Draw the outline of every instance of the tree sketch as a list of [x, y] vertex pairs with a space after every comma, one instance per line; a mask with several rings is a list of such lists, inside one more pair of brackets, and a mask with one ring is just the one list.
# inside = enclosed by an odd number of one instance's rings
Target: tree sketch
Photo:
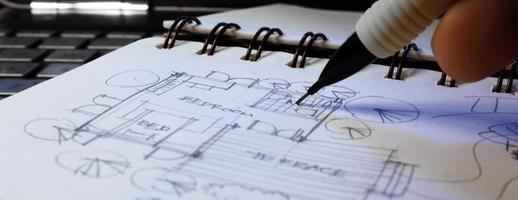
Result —
[[110, 177], [123, 174], [130, 166], [129, 161], [123, 156], [117, 153], [102, 151], [98, 151], [89, 153], [81, 152], [65, 152], [61, 153], [56, 156], [56, 163], [60, 166], [70, 171], [75, 175], [79, 175], [94, 178], [103, 178]]
[[169, 169], [157, 167], [158, 168], [151, 168], [141, 169], [135, 172], [132, 177], [132, 183], [140, 189], [145, 190], [150, 190], [155, 191], [161, 193], [172, 194], [178, 197], [180, 197], [185, 194], [196, 190], [197, 184], [195, 178], [189, 175], [175, 172]]
[[351, 113], [354, 117], [358, 119], [372, 122], [383, 123], [401, 123], [413, 121], [419, 117], [420, 113], [418, 109], [413, 105], [407, 102], [400, 100], [388, 98], [380, 96], [367, 96], [354, 99], [346, 103], [345, 106], [346, 110]]
[[366, 124], [358, 120], [347, 118], [334, 118], [329, 120], [326, 124], [326, 129], [331, 133], [331, 137], [339, 139], [353, 140], [357, 139], [361, 139], [369, 137], [371, 135], [372, 131]]
[[[163, 78], [148, 70], [129, 70], [114, 75], [107, 79], [105, 85], [120, 92], [116, 95], [107, 93], [93, 95], [90, 102], [67, 109], [62, 117], [43, 116], [27, 122], [24, 129], [28, 137], [61, 148], [73, 147], [80, 150], [56, 152], [55, 164], [75, 176], [99, 179], [114, 177], [127, 177], [129, 188], [143, 193], [134, 199], [193, 199], [199, 195], [218, 200], [238, 200], [251, 198], [283, 200], [327, 199], [331, 200], [354, 199], [441, 199], [440, 194], [430, 194], [412, 187], [417, 182], [432, 187], [456, 184], [476, 183], [484, 175], [478, 152], [481, 144], [492, 143], [507, 145], [508, 149], [517, 147], [518, 137], [516, 123], [497, 124], [479, 132], [482, 139], [474, 144], [470, 161], [478, 175], [460, 180], [445, 180], [415, 177], [421, 167], [399, 155], [398, 147], [362, 145], [379, 136], [369, 125], [402, 124], [420, 119], [421, 112], [412, 102], [381, 96], [365, 96], [357, 97], [358, 91], [342, 86], [330, 86], [305, 99], [300, 106], [295, 104], [296, 99], [306, 92], [310, 82], [285, 80], [277, 77], [242, 77], [219, 71], [213, 71], [203, 74], [191, 74], [175, 70]], [[510, 184], [515, 180], [511, 177], [503, 180], [501, 191], [493, 196], [503, 195]], [[510, 152], [514, 159], [518, 159], [516, 150]]]

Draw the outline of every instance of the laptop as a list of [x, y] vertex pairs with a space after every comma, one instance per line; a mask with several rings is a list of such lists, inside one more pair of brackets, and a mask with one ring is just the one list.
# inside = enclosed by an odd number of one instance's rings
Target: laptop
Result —
[[236, 9], [279, 2], [297, 4], [310, 7], [329, 8], [343, 10], [364, 10], [370, 6], [374, 0], [345, 1], [339, 4], [329, 1], [251, 0], [247, 1], [227, 0], [202, 0], [198, 1], [182, 0], [172, 1], [166, 0], [144, 1], [104, 1], [100, 0], [80, 1], [55, 1], [41, 0], [37, 1], [19, 0], [0, 0], [0, 100], [69, 71], [125, 45], [145, 37], [162, 36], [166, 30], [162, 26], [162, 21], [180, 16], [197, 16]]

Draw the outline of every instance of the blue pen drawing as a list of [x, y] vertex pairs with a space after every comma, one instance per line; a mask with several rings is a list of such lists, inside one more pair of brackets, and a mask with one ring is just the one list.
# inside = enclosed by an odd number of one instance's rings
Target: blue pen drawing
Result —
[[[485, 141], [486, 140], [503, 145], [505, 145], [505, 149], [508, 153], [510, 151], [510, 157], [515, 160], [518, 160], [518, 122], [513, 122], [515, 123], [498, 124], [490, 126], [487, 130], [478, 134], [483, 137]], [[510, 177], [500, 192], [497, 199], [501, 199], [506, 191], [508, 186], [512, 183], [518, 182], [518, 176]], [[517, 150], [510, 150], [515, 148]]]
[[[412, 187], [416, 184], [446, 184], [446, 181], [416, 178], [416, 174], [421, 167], [398, 157], [398, 148], [352, 144], [351, 142], [366, 141], [377, 135], [372, 125], [393, 124], [397, 125], [418, 120], [421, 114], [418, 108], [409, 102], [381, 96], [358, 96], [359, 92], [343, 86], [328, 87], [305, 99], [299, 107], [294, 101], [306, 92], [309, 82], [298, 81], [292, 82], [277, 78], [234, 77], [228, 73], [211, 71], [203, 75], [174, 72], [163, 78], [151, 72], [143, 70], [132, 70], [117, 74], [107, 79], [106, 86], [121, 89], [120, 93], [94, 95], [91, 102], [68, 110], [68, 118], [44, 117], [27, 122], [24, 130], [30, 137], [61, 146], [76, 145], [81, 151], [56, 152], [56, 164], [76, 176], [92, 178], [105, 178], [126, 176], [133, 188], [154, 199], [192, 199], [194, 194], [203, 195], [208, 199], [246, 199], [247, 195], [265, 199], [338, 199], [432, 199], [442, 199]], [[508, 140], [514, 145], [514, 133], [504, 132], [500, 124], [489, 128], [490, 138], [481, 133], [485, 141], [504, 143]], [[114, 141], [119, 146], [132, 150], [129, 156], [122, 150], [103, 145]], [[313, 137], [324, 132], [326, 137]]]
[[506, 150], [509, 150], [510, 147], [518, 147], [518, 122], [512, 122], [514, 123], [509, 123], [492, 125], [488, 127], [488, 131], [486, 131], [479, 133], [480, 136], [490, 141], [500, 144], [506, 145]]
[[[483, 124], [488, 124], [486, 130], [481, 130], [477, 133], [481, 138], [472, 147], [472, 158], [475, 171], [471, 176], [454, 179], [422, 179], [416, 176], [413, 181], [427, 181], [439, 183], [446, 183], [462, 185], [467, 185], [500, 176], [499, 181], [491, 183], [500, 186], [491, 193], [486, 194], [485, 199], [494, 199], [499, 200], [505, 197], [509, 198], [512, 193], [513, 189], [510, 189], [518, 183], [518, 175], [510, 172], [505, 176], [501, 176], [502, 173], [495, 165], [494, 160], [499, 160], [497, 165], [506, 166], [518, 166], [513, 160], [514, 153], [518, 147], [518, 124], [515, 117], [518, 113], [518, 109], [514, 105], [518, 102], [518, 98], [506, 97], [482, 96], [467, 96], [462, 100], [466, 100], [466, 104], [459, 104], [458, 108], [459, 112], [454, 112], [431, 116], [434, 118], [440, 119], [444, 118], [456, 120], [460, 123], [472, 120], [478, 120]], [[420, 196], [426, 199], [436, 199], [431, 195], [426, 195], [423, 193], [411, 190], [407, 193]], [[494, 124], [490, 124], [495, 121], [500, 123]], [[486, 152], [494, 152], [491, 154]], [[501, 123], [508, 121], [508, 123]]]
[[518, 103], [518, 98], [507, 97], [487, 96], [466, 96], [465, 99], [467, 101], [465, 105], [464, 111], [456, 113], [450, 113], [433, 116], [435, 118], [452, 117], [456, 116], [477, 115], [518, 115], [518, 107], [514, 106]]

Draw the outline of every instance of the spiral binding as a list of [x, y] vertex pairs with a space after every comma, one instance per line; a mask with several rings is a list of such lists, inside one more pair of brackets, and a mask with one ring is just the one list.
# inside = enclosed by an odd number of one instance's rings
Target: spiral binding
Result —
[[[281, 36], [284, 34], [281, 30], [277, 28], [261, 27], [255, 34], [249, 44], [248, 47], [247, 51], [245, 55], [242, 59], [245, 60], [256, 61], [260, 58], [263, 48], [263, 47], [268, 40], [271, 35], [275, 33], [279, 36]], [[259, 35], [266, 31], [266, 33], [262, 39], [257, 49], [256, 53], [252, 55], [251, 53], [254, 45], [260, 41], [258, 41]]]
[[[514, 75], [516, 71], [518, 63], [518, 60], [514, 60], [512, 64], [511, 69], [509, 70], [504, 69], [499, 72], [498, 78], [496, 84], [493, 86], [492, 91], [492, 92], [499, 93], [513, 93], [513, 85]], [[507, 75], [507, 83], [504, 88], [503, 84], [503, 80], [505, 75]]]
[[175, 19], [173, 24], [172, 24], [168, 30], [168, 32], [162, 47], [164, 49], [170, 49], [174, 47], [177, 37], [178, 36], [180, 32], [187, 23], [191, 24], [194, 23], [197, 25], [201, 24], [201, 22], [198, 18], [189, 16], [180, 16]]
[[[327, 41], [327, 37], [322, 33], [320, 33], [306, 32], [302, 37], [297, 47], [292, 60], [289, 64], [290, 67], [297, 68], [302, 68], [305, 66], [308, 52], [311, 47], [312, 47], [314, 42], [318, 39], [322, 39], [323, 41]], [[298, 58], [301, 53], [303, 46], [304, 50], [302, 54], [302, 58], [301, 58], [300, 62], [298, 62]], [[304, 48], [304, 45], [309, 37], [311, 37], [310, 39], [305, 46]], [[299, 64], [297, 67], [297, 63]]]
[[[221, 22], [219, 23], [213, 27], [206, 39], [202, 48], [199, 52], [196, 53], [201, 54], [203, 54], [208, 53], [206, 54], [210, 56], [214, 55], [218, 39], [229, 29], [239, 30], [241, 28], [238, 24], [234, 23], [229, 23]], [[212, 40], [211, 49], [207, 51], [208, 45], [211, 40]], [[217, 33], [215, 32], [218, 31]]]
[[442, 72], [441, 77], [437, 82], [437, 85], [448, 87], [457, 87], [456, 80], [452, 78], [451, 77], [448, 81], [447, 78], [448, 77], [446, 73]]
[[[404, 50], [401, 57], [400, 56], [400, 52], [396, 52], [393, 57], [391, 64], [385, 78], [398, 80], [402, 80], [402, 75], [403, 63], [405, 63], [406, 59], [408, 56], [408, 54], [411, 50], [418, 51], [418, 47], [415, 43], [411, 43], [403, 48]], [[396, 68], [396, 62], [397, 64], [397, 70], [395, 74], [394, 73], [394, 68]]]
[[[203, 42], [203, 46], [196, 54], [206, 54], [210, 56], [214, 55], [216, 49], [218, 44], [224, 46], [235, 46], [248, 47], [246, 53], [241, 59], [243, 60], [256, 61], [260, 59], [262, 51], [266, 49], [274, 51], [282, 51], [289, 52], [294, 54], [292, 59], [287, 65], [294, 68], [301, 68], [305, 67], [307, 58], [310, 55], [320, 58], [328, 58], [335, 50], [323, 48], [314, 48], [313, 46], [316, 41], [320, 39], [323, 43], [328, 40], [327, 36], [322, 33], [306, 32], [301, 38], [296, 47], [289, 45], [268, 45], [268, 41], [272, 36], [281, 37], [284, 32], [278, 28], [264, 27], [259, 28], [254, 35], [251, 41], [243, 40], [233, 37], [221, 37], [230, 29], [235, 31], [241, 29], [239, 25], [235, 23], [220, 22], [213, 27], [207, 35], [203, 34], [194, 34], [187, 40]], [[390, 63], [389, 69], [385, 77], [390, 79], [403, 80], [402, 73], [404, 65], [411, 64], [406, 62], [408, 55], [412, 50], [417, 51], [419, 50], [416, 44], [412, 43], [402, 48], [403, 50], [395, 53], [391, 60], [387, 59], [379, 63], [386, 64]], [[162, 48], [167, 49], [174, 48], [177, 38], [184, 39], [181, 34], [185, 26], [189, 24], [200, 25], [201, 21], [198, 18], [189, 16], [181, 16], [176, 18], [168, 30]], [[457, 81], [449, 77], [443, 72], [440, 79], [437, 81], [437, 85], [449, 87], [457, 87]], [[494, 93], [502, 91], [504, 75], [507, 75], [502, 71], [496, 84], [493, 89]], [[505, 89], [507, 93], [512, 91], [512, 78], [510, 78]], [[436, 65], [432, 70], [440, 70]], [[515, 71], [511, 71], [510, 77], [514, 75]], [[513, 66], [516, 70], [516, 60]], [[256, 50], [254, 54], [252, 50]]]

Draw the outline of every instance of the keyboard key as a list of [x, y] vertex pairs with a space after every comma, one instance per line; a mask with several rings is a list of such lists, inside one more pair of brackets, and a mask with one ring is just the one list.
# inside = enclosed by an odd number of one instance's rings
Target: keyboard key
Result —
[[54, 51], [43, 60], [46, 62], [78, 62], [83, 63], [88, 61], [94, 57], [97, 51], [93, 50], [87, 50], [83, 49], [81, 50], [56, 50]]
[[126, 45], [134, 41], [135, 41], [135, 39], [123, 38], [99, 38], [97, 39], [92, 41], [90, 45], [89, 44], [88, 49], [116, 49]]
[[32, 46], [41, 40], [37, 38], [33, 38], [13, 37], [1, 37], [0, 40], [0, 48], [27, 48]]
[[36, 76], [36, 77], [41, 78], [52, 78], [71, 70], [83, 64], [80, 63], [50, 63], [41, 70]]
[[98, 50], [98, 52], [99, 56], [103, 56], [115, 50], [109, 49], [106, 50]]
[[82, 65], [82, 63], [50, 63], [42, 69], [36, 76], [36, 77], [41, 78], [52, 78], [62, 74], [69, 71]]
[[36, 60], [41, 57], [46, 53], [46, 50], [36, 49], [8, 49], [0, 51], [0, 61], [15, 62], [30, 62]]
[[38, 48], [45, 49], [75, 49], [86, 43], [87, 39], [83, 38], [46, 38], [48, 39], [44, 39], [42, 43], [40, 44]]
[[155, 34], [154, 32], [152, 36], [155, 37], [166, 37], [167, 36], [167, 32], [155, 32]]
[[99, 31], [65, 31], [61, 33], [61, 37], [72, 38], [95, 38], [101, 34], [101, 32]]
[[17, 77], [21, 78], [22, 77], [26, 77], [33, 72], [38, 68], [40, 64], [39, 63], [29, 62], [7, 62], [5, 63], [0, 63], [0, 76], [3, 77]]
[[4, 29], [0, 29], [0, 37], [4, 37], [10, 35], [11, 35], [12, 31], [13, 30]]
[[54, 35], [55, 33], [55, 31], [53, 30], [20, 30], [22, 31], [18, 31], [16, 34], [17, 37], [50, 37]]
[[118, 31], [114, 31], [106, 34], [106, 38], [124, 38], [137, 39], [141, 38], [146, 34], [143, 32], [126, 32]]
[[14, 79], [10, 78], [8, 79], [0, 79], [0, 95], [11, 95], [15, 94], [24, 90], [40, 83], [44, 81], [45, 80], [37, 79]]

